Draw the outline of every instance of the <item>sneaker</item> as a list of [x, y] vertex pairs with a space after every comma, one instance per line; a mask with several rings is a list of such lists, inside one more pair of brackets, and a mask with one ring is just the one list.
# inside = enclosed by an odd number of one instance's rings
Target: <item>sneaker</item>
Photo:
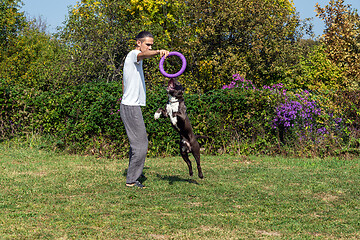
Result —
[[139, 181], [137, 181], [133, 183], [126, 183], [127, 188], [128, 187], [132, 187], [145, 188], [144, 184], [143, 186]]

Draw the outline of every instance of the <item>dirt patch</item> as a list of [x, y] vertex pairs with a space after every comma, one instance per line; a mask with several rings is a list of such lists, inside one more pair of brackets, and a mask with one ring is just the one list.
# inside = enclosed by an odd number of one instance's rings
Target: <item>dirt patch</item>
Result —
[[281, 234], [277, 232], [269, 232], [262, 230], [256, 231], [257, 234], [259, 234], [267, 236], [281, 236]]
[[152, 239], [169, 239], [170, 237], [166, 235], [152, 234], [151, 234], [148, 236]]

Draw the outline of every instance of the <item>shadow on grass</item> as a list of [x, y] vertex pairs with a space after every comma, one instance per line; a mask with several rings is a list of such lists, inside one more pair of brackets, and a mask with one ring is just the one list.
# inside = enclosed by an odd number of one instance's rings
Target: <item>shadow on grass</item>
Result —
[[187, 182], [192, 184], [196, 184], [199, 185], [199, 184], [196, 180], [190, 179], [186, 179], [176, 176], [163, 176], [159, 174], [157, 174], [157, 177], [161, 179], [162, 180], [168, 181], [170, 185], [174, 184], [174, 182]]
[[[161, 180], [168, 181], [170, 185], [174, 184], [174, 182], [187, 182], [193, 184], [199, 185], [199, 183], [195, 180], [194, 179], [182, 178], [178, 176], [165, 176], [158, 174], [155, 175]], [[144, 183], [147, 179], [148, 178], [143, 175], [138, 180], [142, 183]], [[127, 175], [127, 170], [129, 169], [125, 169], [123, 173], [123, 176], [126, 177]], [[149, 167], [144, 167], [144, 170], [149, 169]], [[144, 172], [146, 172], [145, 170]]]

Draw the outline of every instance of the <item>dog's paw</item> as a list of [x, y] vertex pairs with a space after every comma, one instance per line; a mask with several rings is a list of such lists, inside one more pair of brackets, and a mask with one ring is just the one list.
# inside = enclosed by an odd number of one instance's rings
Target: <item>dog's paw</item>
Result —
[[160, 118], [161, 114], [162, 113], [156, 112], [154, 115], [154, 119], [156, 120]]

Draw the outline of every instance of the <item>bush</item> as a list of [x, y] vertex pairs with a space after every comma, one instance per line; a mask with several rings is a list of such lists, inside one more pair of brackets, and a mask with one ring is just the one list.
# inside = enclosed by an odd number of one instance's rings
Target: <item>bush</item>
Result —
[[[339, 111], [335, 104], [328, 98], [328, 92], [311, 93], [307, 91], [289, 91], [285, 89], [283, 84], [275, 84], [270, 87], [265, 85], [261, 90], [256, 88], [251, 81], [246, 80], [234, 74], [234, 80], [230, 85], [222, 87], [231, 89], [239, 88], [247, 92], [246, 96], [251, 96], [250, 92], [258, 92], [258, 97], [254, 99], [254, 103], [258, 103], [260, 99], [267, 98], [268, 105], [264, 104], [259, 105], [255, 109], [264, 113], [260, 118], [255, 118], [252, 114], [251, 123], [257, 122], [268, 127], [269, 122], [272, 122], [272, 128], [276, 130], [277, 141], [279, 144], [279, 153], [288, 155], [311, 156], [322, 156], [335, 155], [342, 151], [341, 149], [346, 146], [351, 138], [351, 131], [349, 131], [349, 125], [346, 120], [348, 113], [345, 108]], [[271, 136], [274, 132], [268, 131], [267, 136]], [[247, 111], [252, 108], [247, 107]], [[259, 132], [254, 129], [254, 133]], [[269, 128], [262, 128], [267, 130]]]
[[28, 115], [26, 109], [28, 105], [24, 100], [24, 93], [26, 96], [26, 90], [21, 92], [17, 89], [11, 87], [4, 79], [0, 79], [0, 140], [9, 139], [15, 137], [20, 131], [20, 129], [24, 129], [25, 123], [28, 119]]
[[[187, 110], [195, 134], [209, 136], [207, 140], [202, 139], [201, 144], [207, 154], [239, 154], [243, 155], [266, 154], [270, 155], [281, 154], [296, 156], [320, 156], [337, 155], [350, 152], [354, 153], [359, 150], [359, 142], [355, 140], [357, 126], [355, 122], [358, 117], [358, 103], [350, 104], [346, 94], [342, 98], [324, 93], [299, 92], [286, 90], [281, 83], [257, 89], [251, 81], [243, 79], [238, 75], [233, 75], [233, 82], [223, 88], [203, 94], [185, 94]], [[99, 81], [52, 91], [42, 91], [20, 90], [15, 87], [4, 87], [0, 88], [1, 132], [2, 139], [15, 135], [26, 136], [33, 133], [52, 136], [52, 145], [47, 148], [63, 149], [70, 152], [110, 157], [125, 157], [128, 152], [128, 140], [119, 113], [121, 90], [121, 83]], [[168, 119], [154, 120], [154, 114], [159, 107], [164, 107], [167, 101], [167, 95], [164, 88], [154, 87], [147, 93], [147, 106], [143, 108], [143, 115], [149, 138], [149, 156], [177, 155], [179, 137]]]

